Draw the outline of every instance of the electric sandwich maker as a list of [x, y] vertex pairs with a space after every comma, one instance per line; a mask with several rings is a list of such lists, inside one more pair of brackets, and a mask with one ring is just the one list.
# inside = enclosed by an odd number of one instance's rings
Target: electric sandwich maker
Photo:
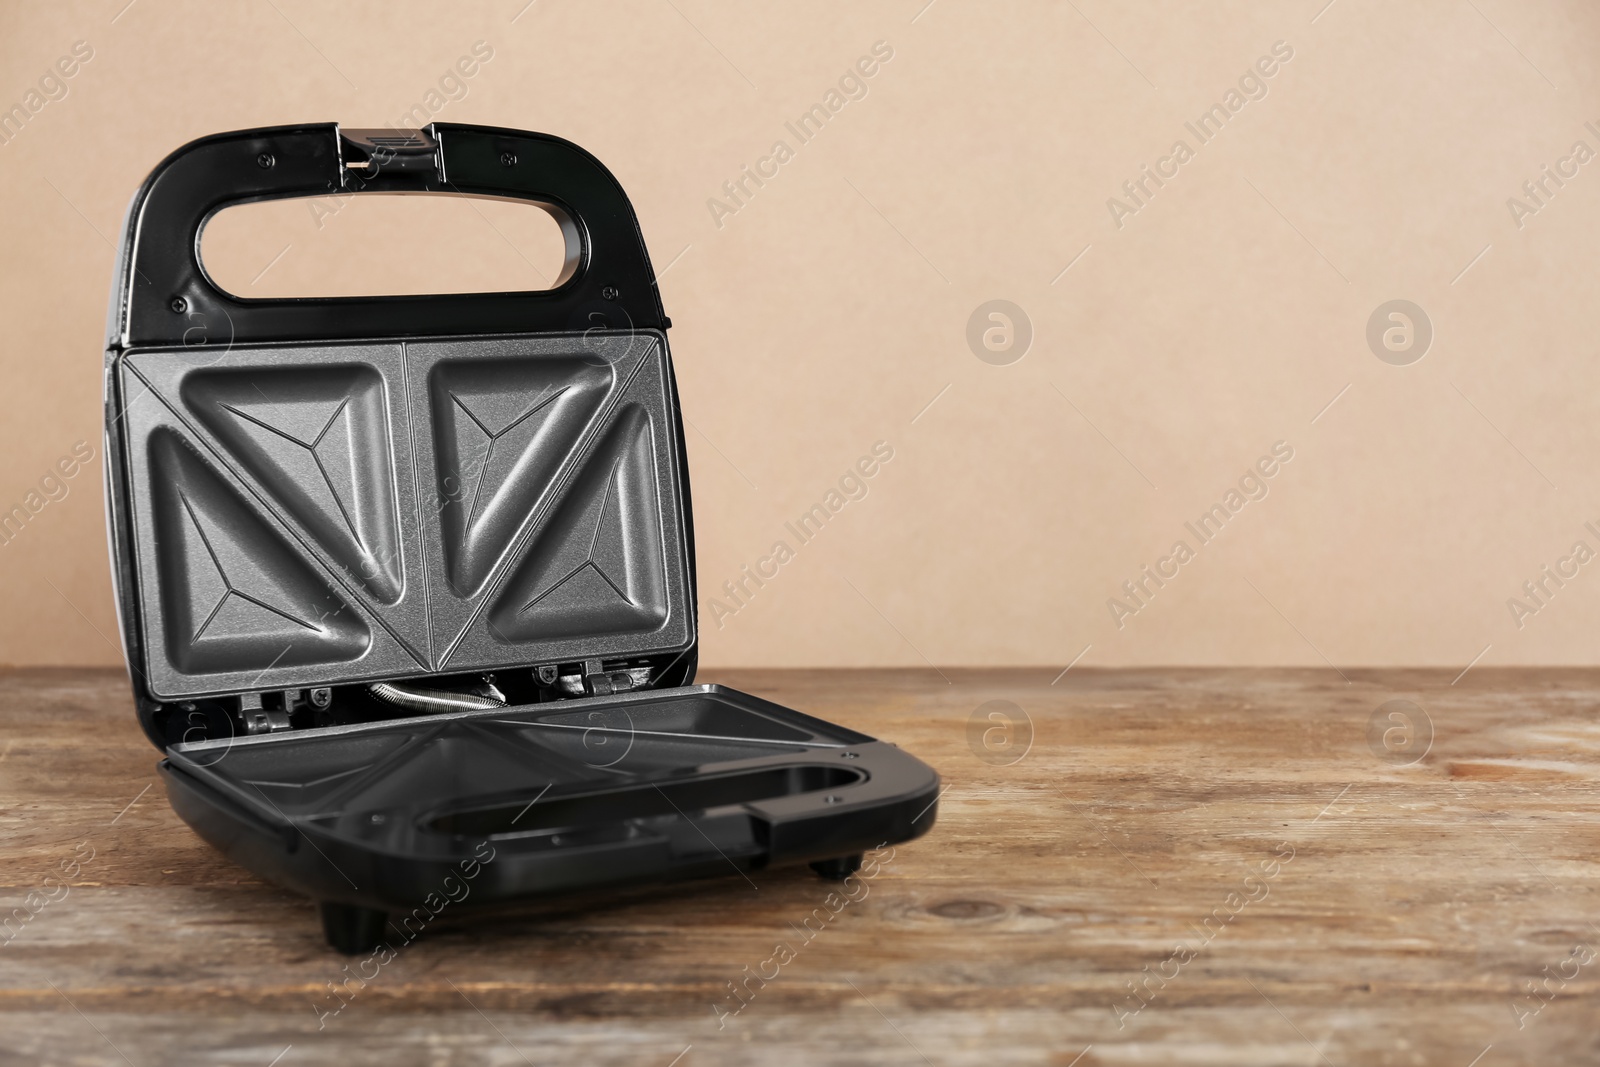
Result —
[[[159, 764], [173, 809], [207, 841], [258, 875], [318, 900], [328, 942], [345, 953], [372, 950], [427, 921], [444, 900], [482, 902], [809, 863], [826, 877], [846, 878], [866, 850], [922, 835], [935, 821], [939, 776], [897, 747], [724, 687], [692, 684], [697, 662], [694, 547], [684, 438], [662, 307], [635, 215], [617, 180], [582, 148], [548, 135], [464, 125], [358, 131], [322, 124], [227, 133], [190, 143], [157, 166], [130, 204], [111, 298], [105, 380], [109, 531], [121, 629], [141, 726], [167, 757]], [[383, 192], [511, 198], [540, 204], [560, 221], [568, 245], [564, 277], [549, 291], [369, 298], [246, 300], [220, 291], [198, 261], [200, 230], [221, 207], [252, 200]]]

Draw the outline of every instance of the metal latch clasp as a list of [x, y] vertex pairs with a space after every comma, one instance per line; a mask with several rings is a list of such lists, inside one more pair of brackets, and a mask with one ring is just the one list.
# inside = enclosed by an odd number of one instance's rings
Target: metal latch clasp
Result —
[[368, 129], [350, 130], [340, 129], [340, 151], [343, 168], [370, 180], [379, 175], [418, 174], [437, 178], [441, 176], [438, 140], [427, 130], [389, 129]]

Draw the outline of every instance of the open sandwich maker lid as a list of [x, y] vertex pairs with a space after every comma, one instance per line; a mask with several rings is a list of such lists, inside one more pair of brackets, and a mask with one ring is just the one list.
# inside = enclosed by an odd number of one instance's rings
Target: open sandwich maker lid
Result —
[[[348, 131], [329, 124], [222, 134], [182, 148], [153, 172], [129, 208], [110, 313], [106, 389], [109, 516], [122, 631], [146, 729], [160, 742], [159, 714], [209, 700], [285, 711], [340, 686], [519, 672], [545, 691], [578, 695], [677, 685], [693, 676], [696, 647], [692, 532], [681, 420], [655, 280], [632, 208], [615, 178], [591, 155], [558, 137], [441, 123], [422, 131]], [[567, 238], [567, 273], [550, 291], [426, 296], [250, 300], [226, 293], [207, 276], [197, 253], [207, 219], [230, 204], [276, 197], [387, 191], [506, 197], [536, 202], [557, 217]]]

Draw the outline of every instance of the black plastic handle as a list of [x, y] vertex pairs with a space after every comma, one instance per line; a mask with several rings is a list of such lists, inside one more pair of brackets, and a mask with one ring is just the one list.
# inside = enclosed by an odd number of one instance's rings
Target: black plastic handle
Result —
[[[435, 124], [423, 131], [346, 131], [333, 123], [232, 132], [196, 140], [163, 160], [138, 191], [128, 211], [110, 311], [110, 345], [232, 343], [534, 332], [667, 328], [653, 273], [634, 211], [619, 183], [597, 159], [571, 142], [544, 134], [469, 125]], [[387, 191], [494, 196], [529, 200], [553, 209], [575, 253], [566, 280], [549, 291], [247, 300], [224, 292], [210, 281], [199, 262], [199, 230], [222, 207], [261, 199]]]

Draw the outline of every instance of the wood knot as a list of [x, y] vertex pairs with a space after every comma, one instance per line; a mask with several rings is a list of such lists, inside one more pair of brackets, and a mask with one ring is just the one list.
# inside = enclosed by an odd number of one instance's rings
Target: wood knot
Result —
[[996, 918], [1005, 914], [1007, 909], [1001, 905], [991, 901], [963, 899], [947, 901], [930, 908], [930, 913], [943, 918], [962, 921], [984, 920]]

